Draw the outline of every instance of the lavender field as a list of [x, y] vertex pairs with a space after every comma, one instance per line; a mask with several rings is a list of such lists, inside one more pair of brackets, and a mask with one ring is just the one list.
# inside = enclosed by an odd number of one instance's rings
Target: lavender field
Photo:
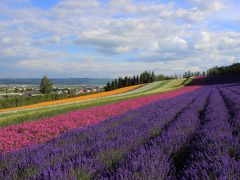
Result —
[[197, 90], [179, 96], [171, 99], [157, 101], [150, 104], [114, 117], [108, 119], [100, 124], [89, 126], [85, 128], [72, 130], [53, 140], [44, 144], [37, 145], [13, 152], [1, 155], [0, 160], [0, 179], [200, 179], [238, 179], [240, 176], [240, 86], [237, 82], [228, 84], [207, 85]]
[[0, 180], [240, 180], [240, 12], [240, 0], [33, 0], [0, 0]]

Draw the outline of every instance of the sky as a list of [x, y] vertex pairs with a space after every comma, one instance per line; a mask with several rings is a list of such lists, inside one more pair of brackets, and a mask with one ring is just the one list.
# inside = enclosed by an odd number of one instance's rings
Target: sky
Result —
[[152, 70], [157, 74], [180, 74], [187, 70], [196, 71], [202, 71], [214, 66], [228, 65], [240, 61], [240, 5], [239, 0], [177, 0], [173, 1], [163, 0], [0, 0], [0, 77], [13, 77], [24, 78], [48, 76], [54, 78], [67, 78], [72, 77], [87, 78], [113, 78], [126, 75], [130, 76], [146, 70]]

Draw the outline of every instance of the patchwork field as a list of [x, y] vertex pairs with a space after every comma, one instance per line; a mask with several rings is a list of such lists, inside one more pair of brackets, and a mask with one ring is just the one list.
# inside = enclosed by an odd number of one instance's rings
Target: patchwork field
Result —
[[[239, 142], [240, 134], [240, 87], [239, 83], [233, 83], [213, 85], [192, 85], [180, 88], [190, 80], [184, 79], [176, 81], [160, 82], [146, 85], [141, 88], [115, 96], [104, 97], [98, 101], [112, 101], [101, 106], [88, 106], [92, 108], [75, 111], [56, 116], [23, 123], [8, 125], [0, 129], [1, 154], [0, 159], [0, 179], [26, 179], [30, 178], [37, 179], [157, 179], [197, 179], [201, 176], [205, 179], [225, 179], [229, 177], [237, 180], [240, 176], [240, 146]], [[172, 91], [161, 93], [154, 92], [164, 92], [163, 89]], [[198, 79], [194, 82], [205, 81]], [[3, 116], [10, 117], [8, 113]], [[118, 102], [113, 103], [116, 98]], [[69, 105], [79, 105], [79, 103]], [[90, 100], [94, 102], [98, 100]]]
[[[112, 103], [121, 101], [135, 98], [160, 92], [166, 92], [168, 87], [168, 89], [171, 88], [171, 90], [178, 89], [191, 82], [191, 78], [187, 80], [185, 79], [172, 80], [177, 83], [181, 86], [175, 86], [175, 82], [167, 85], [171, 81], [160, 81], [155, 83], [151, 83], [144, 86], [131, 91], [129, 90], [134, 88], [128, 88], [128, 92], [119, 94], [111, 95], [104, 97], [90, 99], [82, 100], [78, 100], [66, 103], [63, 103], [35, 108], [22, 108], [17, 110], [13, 110], [0, 113], [0, 127], [5, 127], [14, 124], [46, 117], [49, 117], [69, 112], [76, 110], [85, 109]], [[170, 85], [173, 84], [174, 86]]]

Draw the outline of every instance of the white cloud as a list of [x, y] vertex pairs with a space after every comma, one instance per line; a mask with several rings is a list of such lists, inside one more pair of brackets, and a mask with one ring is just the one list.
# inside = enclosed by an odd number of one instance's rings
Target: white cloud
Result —
[[79, 8], [83, 9], [93, 7], [98, 7], [99, 5], [99, 1], [95, 0], [86, 0], [82, 1], [76, 0], [60, 0], [60, 1], [56, 7], [63, 8], [68, 8], [73, 9], [71, 8], [77, 9], [75, 8], [79, 9]]
[[9, 44], [13, 42], [13, 41], [12, 37], [2, 37], [1, 43], [2, 42], [4, 44]]
[[220, 11], [224, 9], [224, 5], [223, 2], [222, 2], [219, 0], [210, 0], [212, 1], [206, 0], [190, 0], [195, 4], [196, 4], [199, 9], [202, 9], [210, 11]]
[[51, 39], [53, 43], [59, 43], [61, 41], [61, 37], [57, 35], [53, 35]]
[[[34, 7], [30, 5], [16, 8], [11, 8], [8, 6], [0, 6], [0, 13], [3, 17], [0, 23], [0, 56], [19, 60], [17, 68], [23, 67], [39, 69], [43, 71], [51, 70], [61, 72], [66, 68], [75, 73], [81, 70], [87, 69], [92, 72], [103, 71], [108, 71], [108, 75], [112, 77], [114, 71], [125, 72], [129, 71], [133, 73], [138, 68], [141, 70], [155, 68], [160, 65], [162, 71], [170, 72], [183, 71], [188, 68], [194, 70], [207, 68], [201, 64], [207, 63], [209, 68], [212, 64], [237, 61], [235, 57], [239, 57], [240, 33], [233, 29], [232, 32], [222, 30], [222, 32], [215, 32], [208, 27], [209, 21], [213, 22], [217, 14], [222, 12], [226, 13], [228, 9], [225, 8], [222, 1], [218, 0], [209, 1], [205, 0], [189, 0], [190, 6], [186, 7], [173, 2], [165, 3], [125, 0], [112, 0], [108, 3], [95, 0], [78, 1], [80, 0], [60, 0], [56, 5], [46, 10]], [[11, 0], [12, 3], [32, 3], [22, 0]], [[0, 2], [8, 3], [6, 0]], [[129, 69], [130, 64], [133, 68]], [[210, 58], [212, 63], [209, 63]]]
[[195, 39], [195, 46], [194, 44], [195, 49], [206, 51], [210, 50], [212, 44], [211, 41], [212, 41], [210, 33], [205, 31], [206, 32], [203, 32], [197, 33], [197, 35]]

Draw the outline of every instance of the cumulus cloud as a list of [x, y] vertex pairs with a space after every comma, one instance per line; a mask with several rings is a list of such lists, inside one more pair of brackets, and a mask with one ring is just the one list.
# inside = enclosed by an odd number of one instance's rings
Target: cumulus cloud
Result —
[[203, 9], [211, 11], [219, 11], [223, 9], [224, 9], [224, 5], [223, 2], [222, 2], [219, 0], [210, 0], [212, 1], [206, 0], [191, 0], [199, 9]]
[[[74, 0], [60, 0], [53, 6], [46, 9], [31, 6], [31, 1], [25, 0], [3, 0], [0, 4], [0, 15], [3, 17], [0, 22], [0, 55], [2, 60], [11, 58], [16, 64], [16, 68], [39, 69], [37, 70], [59, 72], [69, 71], [69, 75], [76, 75], [80, 71], [84, 71], [89, 70], [90, 77], [95, 73], [101, 76], [111, 76], [116, 75], [117, 70], [120, 74], [133, 73], [137, 69], [141, 70], [148, 69], [156, 69], [156, 71], [170, 73], [181, 72], [188, 69], [195, 70], [202, 70], [214, 65], [234, 62], [239, 59], [240, 31], [239, 30], [220, 27], [222, 31], [214, 31], [208, 25], [220, 20], [217, 14], [226, 13], [232, 9], [226, 9], [222, 0], [189, 0], [189, 5], [185, 6], [178, 1], [174, 1], [163, 3], [156, 1], [112, 0], [108, 1], [88, 0], [84, 1]], [[28, 3], [28, 6], [10, 6], [14, 4], [21, 4]], [[239, 18], [235, 17], [234, 21]], [[203, 66], [204, 63], [208, 64]]]

